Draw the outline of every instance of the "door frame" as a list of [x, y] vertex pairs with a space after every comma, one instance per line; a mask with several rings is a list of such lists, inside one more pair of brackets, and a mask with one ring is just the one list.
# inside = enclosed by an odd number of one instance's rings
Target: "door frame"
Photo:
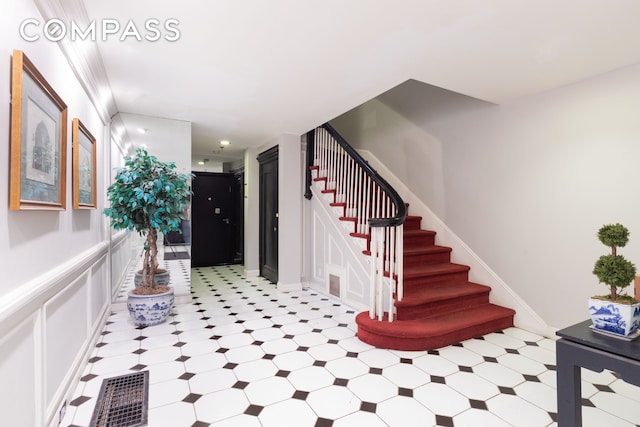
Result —
[[275, 197], [276, 215], [278, 208], [278, 192], [279, 188], [278, 179], [278, 170], [279, 146], [277, 145], [259, 154], [257, 158], [259, 165], [259, 267], [260, 275], [274, 283], [278, 283], [278, 265], [272, 266], [266, 264], [265, 260], [267, 251], [275, 251], [276, 263], [279, 263], [278, 252], [279, 251], [277, 233], [275, 240], [275, 248], [267, 248], [267, 244], [266, 233], [271, 230], [271, 225], [268, 220], [266, 209], [266, 196], [265, 183], [263, 177], [263, 169], [266, 164], [274, 163], [276, 172], [275, 175], [276, 182], [275, 189], [275, 195], [269, 195]]

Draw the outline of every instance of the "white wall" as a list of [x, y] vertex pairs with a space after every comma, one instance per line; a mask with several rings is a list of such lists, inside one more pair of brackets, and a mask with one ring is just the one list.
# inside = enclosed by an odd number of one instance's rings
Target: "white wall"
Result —
[[258, 153], [256, 148], [246, 148], [244, 159], [244, 178], [245, 182], [244, 207], [244, 262], [245, 270], [248, 276], [258, 276], [259, 272], [259, 165], [257, 161], [257, 157]]
[[[5, 149], [0, 150], [0, 162], [5, 173], [0, 174], [0, 200], [4, 201], [0, 209], [0, 265], [3, 275], [0, 284], [0, 375], [3, 385], [0, 389], [0, 411], [3, 425], [39, 427], [57, 421], [57, 413], [82, 362], [82, 358], [92, 347], [109, 305], [108, 227], [102, 214], [109, 153], [108, 129], [74, 75], [67, 61], [56, 44], [43, 39], [37, 42], [26, 42], [19, 37], [18, 26], [26, 18], [41, 18], [32, 0], [16, 0], [0, 14], [0, 89], [5, 101], [0, 104], [0, 121]], [[68, 106], [67, 134], [66, 211], [8, 211], [9, 127], [10, 62], [13, 49], [20, 49], [26, 54]], [[76, 211], [72, 207], [72, 144], [71, 120], [77, 116], [97, 139], [98, 156], [97, 175], [98, 209]]]
[[279, 157], [278, 178], [279, 182], [278, 197], [279, 210], [278, 231], [278, 258], [279, 262], [278, 271], [279, 276], [278, 289], [283, 290], [297, 290], [302, 288], [302, 213], [303, 187], [301, 173], [302, 168], [300, 136], [287, 134], [279, 136]]
[[620, 251], [637, 265], [640, 261], [640, 198], [636, 195], [640, 178], [640, 121], [636, 118], [640, 107], [640, 68], [638, 64], [590, 80], [499, 106], [486, 103], [415, 82], [409, 82], [338, 118], [332, 123], [352, 145], [370, 150], [513, 289], [531, 307], [552, 327], [563, 327], [588, 318], [587, 297], [607, 291], [591, 273], [595, 259], [608, 251], [595, 237], [598, 228], [605, 223], [621, 222], [631, 230], [631, 243]]

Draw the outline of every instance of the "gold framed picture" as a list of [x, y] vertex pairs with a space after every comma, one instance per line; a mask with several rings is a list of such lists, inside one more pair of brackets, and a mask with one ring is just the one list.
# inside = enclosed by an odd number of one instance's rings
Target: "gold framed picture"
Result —
[[78, 118], [73, 118], [72, 125], [72, 152], [73, 158], [72, 162], [73, 172], [73, 209], [92, 209], [96, 208], [96, 140], [84, 125]]
[[66, 206], [66, 166], [67, 106], [23, 52], [15, 49], [12, 56], [11, 81], [10, 182], [10, 199], [9, 206], [11, 210], [64, 210]]

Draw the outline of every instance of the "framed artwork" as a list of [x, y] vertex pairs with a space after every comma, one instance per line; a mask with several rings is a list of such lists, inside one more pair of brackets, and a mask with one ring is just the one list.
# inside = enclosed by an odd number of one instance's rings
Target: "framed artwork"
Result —
[[14, 50], [12, 58], [11, 79], [10, 183], [10, 199], [9, 206], [11, 210], [64, 210], [66, 206], [66, 166], [67, 106], [22, 51]]
[[76, 209], [91, 209], [96, 208], [96, 140], [88, 130], [78, 118], [74, 118], [72, 122], [72, 127], [73, 159], [72, 163], [73, 167], [73, 207]]

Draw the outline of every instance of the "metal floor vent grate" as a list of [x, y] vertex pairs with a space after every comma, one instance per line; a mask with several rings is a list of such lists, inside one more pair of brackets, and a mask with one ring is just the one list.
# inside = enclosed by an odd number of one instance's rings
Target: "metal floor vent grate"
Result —
[[148, 416], [148, 370], [139, 372], [105, 379], [102, 384], [91, 421], [90, 427], [125, 427], [146, 426]]

